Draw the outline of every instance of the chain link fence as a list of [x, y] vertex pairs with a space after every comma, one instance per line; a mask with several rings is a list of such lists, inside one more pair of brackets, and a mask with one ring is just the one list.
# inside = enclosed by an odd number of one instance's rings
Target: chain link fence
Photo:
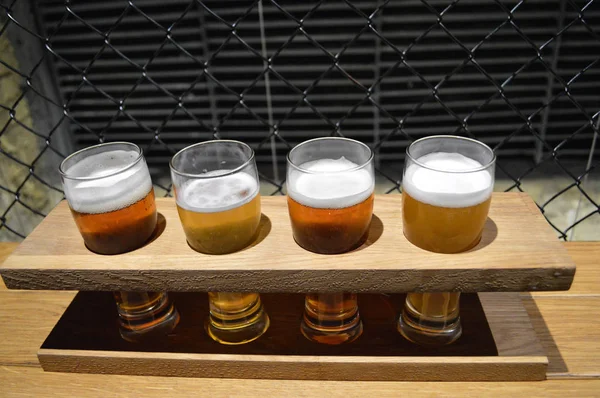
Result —
[[498, 156], [496, 189], [530, 192], [560, 238], [570, 239], [577, 226], [600, 224], [600, 188], [594, 155], [600, 122], [600, 4], [593, 1], [410, 0], [404, 1], [188, 1], [56, 1], [0, 0], [0, 239], [23, 239], [63, 196], [57, 166], [72, 151], [94, 143], [121, 140], [136, 142], [144, 149], [158, 192], [169, 196], [168, 158], [184, 146], [207, 139], [237, 139], [248, 142], [256, 150], [263, 194], [285, 194], [285, 153], [300, 141], [319, 136], [345, 136], [369, 143], [376, 155], [378, 192], [400, 192], [403, 155], [411, 141], [430, 134], [457, 134], [479, 139], [492, 146]]

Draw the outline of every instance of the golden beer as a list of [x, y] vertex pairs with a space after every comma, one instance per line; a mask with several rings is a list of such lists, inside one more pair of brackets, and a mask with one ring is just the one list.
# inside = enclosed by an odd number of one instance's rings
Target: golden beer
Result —
[[[344, 253], [357, 248], [366, 240], [373, 212], [374, 194], [374, 185], [372, 161], [372, 153], [366, 145], [353, 140], [338, 138], [325, 138], [307, 141], [295, 147], [288, 156], [287, 184], [288, 192], [288, 208], [295, 241], [306, 250], [323, 254]], [[305, 309], [301, 325], [301, 333], [310, 340], [326, 344], [339, 344], [353, 341], [362, 334], [362, 324], [359, 313], [356, 293], [317, 293], [305, 295]]]
[[[145, 244], [152, 235], [156, 227], [157, 217], [154, 193], [148, 169], [140, 149], [132, 143], [110, 143], [87, 148], [68, 157], [61, 165], [64, 189], [73, 217], [86, 245], [90, 250], [100, 254], [116, 254], [128, 252], [139, 248]], [[163, 335], [171, 331], [179, 322], [179, 314], [168, 298], [168, 294], [161, 292], [123, 292], [114, 292], [120, 323], [120, 331], [123, 338], [134, 341], [156, 335]]]
[[[425, 250], [440, 253], [460, 253], [471, 249], [479, 243], [490, 207], [493, 184], [493, 163], [495, 158], [491, 149], [479, 142], [458, 137], [440, 136], [418, 140], [409, 147], [403, 182], [403, 233], [411, 243]], [[399, 330], [409, 340], [422, 344], [449, 344], [459, 338], [462, 332], [459, 314], [459, 303], [460, 293], [438, 292], [432, 293], [408, 293], [403, 313], [399, 321]]]
[[473, 206], [455, 208], [435, 206], [415, 200], [405, 190], [402, 194], [403, 202], [403, 222], [404, 234], [410, 242], [419, 247], [426, 250], [439, 253], [458, 253], [471, 249], [479, 243], [491, 202], [491, 197], [484, 201]]
[[[249, 245], [257, 233], [261, 216], [261, 210], [258, 180], [252, 150], [244, 144], [234, 141], [212, 141], [187, 147], [175, 155], [171, 163], [171, 167], [178, 212], [189, 245], [196, 251], [207, 254], [220, 255], [236, 252]], [[223, 344], [243, 344], [257, 339], [268, 329], [270, 322], [264, 309], [258, 293], [208, 292], [210, 312], [207, 323], [207, 332], [214, 340]], [[237, 167], [242, 163], [240, 169], [230, 169], [222, 168], [228, 166]]]
[[247, 246], [255, 235], [261, 218], [260, 195], [256, 194], [250, 201], [238, 207], [218, 212], [200, 212], [189, 210], [178, 205], [177, 209], [186, 235], [187, 240], [191, 247], [200, 252], [211, 254], [223, 254], [235, 252]]

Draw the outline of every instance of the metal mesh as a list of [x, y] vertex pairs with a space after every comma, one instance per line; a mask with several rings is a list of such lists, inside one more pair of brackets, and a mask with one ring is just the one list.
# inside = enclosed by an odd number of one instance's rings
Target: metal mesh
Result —
[[[596, 166], [594, 153], [600, 122], [600, 104], [596, 95], [580, 87], [586, 76], [598, 76], [600, 47], [598, 3], [568, 0], [553, 2], [556, 24], [549, 33], [537, 34], [543, 28], [531, 25], [527, 12], [544, 13], [543, 4], [520, 1], [492, 1], [484, 5], [502, 18], [478, 24], [480, 1], [407, 1], [422, 19], [420, 31], [403, 30], [401, 13], [385, 21], [386, 10], [399, 6], [389, 1], [335, 2], [237, 1], [228, 9], [214, 1], [178, 2], [177, 8], [147, 0], [121, 2], [100, 26], [94, 18], [104, 3], [50, 2], [54, 13], [53, 22], [44, 24], [38, 8], [25, 1], [28, 18], [23, 17], [23, 1], [1, 1], [0, 38], [12, 32], [38, 48], [27, 66], [6, 60], [6, 53], [0, 53], [1, 72], [19, 76], [21, 93], [12, 103], [0, 103], [0, 140], [17, 126], [37, 140], [27, 161], [0, 141], [0, 156], [24, 170], [18, 181], [0, 183], [0, 192], [10, 198], [1, 209], [0, 228], [22, 238], [30, 231], [10, 222], [11, 213], [24, 210], [43, 218], [47, 212], [27, 200], [22, 191], [34, 179], [45, 194], [62, 193], [55, 169], [41, 173], [40, 162], [50, 153], [58, 161], [78, 146], [76, 137], [92, 137], [97, 142], [120, 140], [120, 125], [136, 126], [134, 141], [142, 146], [146, 157], [156, 156], [156, 164], [166, 167], [168, 158], [191, 140], [234, 138], [244, 140], [250, 133], [264, 183], [271, 184], [270, 194], [284, 194], [283, 154], [301, 140], [323, 135], [346, 136], [367, 142], [376, 154], [378, 179], [386, 182], [386, 193], [400, 192], [402, 155], [412, 140], [435, 132], [473, 137], [489, 143], [498, 155], [497, 174], [510, 181], [503, 189], [525, 191], [524, 181], [544, 168], [568, 182], [538, 204], [543, 213], [561, 196], [575, 191], [580, 195], [574, 218], [568, 225], [551, 225], [563, 240], [579, 224], [599, 215], [598, 196], [583, 187]], [[55, 38], [73, 25], [97, 42], [89, 57], [80, 55], [90, 48], [70, 50], [57, 46]], [[112, 63], [133, 80], [127, 91], [96, 81], [95, 67]], [[533, 76], [541, 79], [545, 94], [535, 106], [522, 100], [516, 82]], [[130, 105], [142, 101], [149, 90], [159, 96], [166, 114], [157, 118]], [[559, 53], [562, 38], [573, 32], [591, 55], [578, 57]], [[106, 103], [106, 112], [95, 114], [93, 123], [82, 117], [89, 91]], [[321, 123], [317, 133], [294, 133], [287, 127], [305, 117]], [[493, 48], [511, 58], [510, 71], [486, 60], [485, 53]], [[226, 79], [228, 64], [247, 71], [245, 81], [231, 88]], [[56, 79], [62, 69], [68, 71], [69, 79], [62, 79], [59, 95], [51, 95], [40, 80]], [[397, 105], [386, 90], [395, 80], [409, 83], [396, 89], [413, 93]], [[27, 100], [46, 105], [45, 115], [32, 113], [30, 123], [21, 118]], [[356, 131], [357, 118], [367, 112], [375, 135], [367, 137]], [[365, 56], [377, 67], [367, 77], [352, 59]], [[193, 81], [177, 81], [179, 67], [195, 68]], [[480, 124], [492, 111], [508, 122], [497, 126]], [[322, 43], [322, 35], [332, 29], [340, 34], [335, 46]], [[142, 59], [127, 55], [130, 47], [147, 47], [150, 55]], [[282, 44], [266, 43], [265, 26], [284, 38]], [[550, 135], [552, 125], [559, 129], [561, 115], [569, 119], [568, 130]], [[335, 75], [344, 88], [324, 89], [323, 82]], [[244, 53], [243, 62], [224, 56], [232, 46]], [[181, 30], [197, 31], [194, 42], [179, 40]], [[155, 183], [169, 196], [169, 180], [154, 178]], [[136, 35], [131, 21], [144, 25], [147, 37]], [[511, 167], [523, 154], [533, 159], [520, 168]], [[56, 137], [65, 132], [76, 144], [70, 147]], [[479, 82], [477, 87], [461, 85], [467, 74]], [[344, 9], [344, 16], [327, 14], [333, 4]], [[247, 132], [239, 128], [239, 119], [253, 121]], [[443, 52], [451, 48], [458, 61], [443, 59]], [[209, 99], [206, 106], [193, 105], [199, 94]], [[207, 25], [217, 26], [220, 35], [207, 36]], [[192, 13], [199, 18], [196, 26], [190, 28], [186, 22]], [[473, 22], [466, 25], [454, 17], [460, 12]], [[518, 47], [502, 46], [508, 33]], [[276, 102], [273, 92], [285, 93], [286, 102]], [[168, 65], [163, 56], [167, 53], [180, 64]], [[307, 66], [309, 57], [318, 57], [320, 64]], [[123, 36], [132, 39], [129, 45], [116, 44]], [[14, 52], [27, 51], [12, 39]], [[344, 18], [352, 21], [350, 34], [344, 28]], [[177, 132], [181, 123], [190, 128], [194, 132]], [[302, 50], [294, 49], [299, 40], [308, 45]], [[259, 30], [258, 36], [248, 35], [250, 28]], [[422, 72], [433, 65], [437, 73]], [[472, 34], [467, 41], [463, 36], [465, 29]], [[36, 123], [36, 118], [44, 118], [45, 124]], [[267, 7], [271, 16], [265, 20]]]

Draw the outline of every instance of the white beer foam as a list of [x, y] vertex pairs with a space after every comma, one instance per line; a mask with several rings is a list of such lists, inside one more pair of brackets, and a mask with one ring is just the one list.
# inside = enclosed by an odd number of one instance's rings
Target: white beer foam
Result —
[[178, 205], [183, 208], [190, 211], [204, 213], [220, 212], [230, 210], [246, 204], [255, 198], [259, 191], [259, 185], [256, 179], [248, 173], [242, 172], [226, 175], [224, 175], [232, 170], [214, 170], [201, 175], [214, 178], [188, 180], [179, 187], [176, 193], [176, 200]]
[[86, 157], [73, 165], [65, 172], [72, 177], [96, 177], [92, 180], [77, 180], [65, 178], [64, 183], [65, 194], [69, 200], [70, 207], [77, 212], [94, 214], [115, 211], [126, 207], [144, 198], [153, 189], [146, 163], [141, 161], [124, 171], [111, 176], [110, 174], [121, 170], [134, 162], [140, 154], [136, 151], [115, 150], [96, 154]]
[[369, 169], [365, 168], [354, 170], [359, 165], [343, 157], [336, 159], [321, 159], [300, 164], [300, 168], [317, 173], [305, 173], [294, 169], [290, 171], [287, 184], [288, 194], [295, 201], [303, 205], [314, 208], [322, 208], [337, 209], [349, 207], [360, 203], [367, 199], [374, 191], [374, 181]]
[[493, 190], [493, 180], [489, 170], [484, 170], [468, 173], [452, 173], [452, 171], [466, 171], [475, 169], [483, 166], [480, 162], [457, 153], [435, 152], [423, 156], [417, 159], [420, 164], [439, 170], [445, 170], [449, 172], [432, 170], [413, 163], [406, 170], [402, 184], [404, 191], [418, 201], [435, 206], [454, 208], [459, 208], [472, 206], [482, 203], [490, 197]]

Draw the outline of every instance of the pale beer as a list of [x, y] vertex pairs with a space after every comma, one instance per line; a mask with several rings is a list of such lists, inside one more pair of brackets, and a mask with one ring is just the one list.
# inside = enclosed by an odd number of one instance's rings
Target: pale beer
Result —
[[[171, 167], [178, 212], [189, 245], [198, 252], [207, 254], [220, 255], [236, 252], [248, 246], [256, 236], [261, 218], [261, 212], [258, 177], [252, 150], [244, 144], [234, 141], [212, 141], [188, 147], [176, 154], [171, 162]], [[207, 322], [207, 331], [211, 338], [223, 344], [243, 344], [257, 339], [268, 329], [270, 322], [258, 293], [216, 292], [208, 292], [210, 312]]]
[[190, 180], [179, 188], [177, 194], [177, 208], [187, 240], [191, 247], [200, 252], [211, 254], [225, 254], [234, 252], [246, 247], [257, 232], [261, 216], [260, 197], [256, 180], [248, 174], [242, 172], [225, 176], [218, 177], [223, 170], [216, 172], [210, 172], [203, 174], [207, 177], [214, 176], [214, 179]]
[[[403, 190], [402, 218], [404, 235], [413, 244], [425, 250], [440, 253], [460, 253], [474, 248], [480, 241], [489, 210], [493, 188], [493, 163], [495, 158], [491, 149], [477, 141], [449, 136], [439, 136], [417, 141], [409, 149], [402, 186]], [[462, 332], [459, 313], [459, 303], [460, 293], [434, 292], [430, 293], [409, 293], [399, 324], [400, 332], [410, 340], [422, 344], [449, 344], [459, 338]], [[477, 156], [478, 160], [462, 154]], [[418, 150], [421, 142], [425, 149]], [[418, 155], [411, 156], [411, 149]]]

